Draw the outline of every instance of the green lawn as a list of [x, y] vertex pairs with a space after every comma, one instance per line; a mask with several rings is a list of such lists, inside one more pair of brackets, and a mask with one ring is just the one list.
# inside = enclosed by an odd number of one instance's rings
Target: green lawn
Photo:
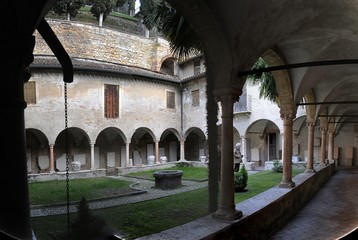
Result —
[[[128, 239], [133, 239], [158, 232], [195, 220], [208, 214], [208, 192], [207, 188], [200, 189], [154, 200], [131, 204], [123, 205], [105, 209], [93, 210], [93, 213], [103, 218], [108, 225], [128, 234]], [[248, 176], [247, 192], [235, 193], [235, 202], [238, 203], [270, 188], [279, 184], [282, 178], [282, 173], [274, 173], [271, 171], [262, 171]], [[66, 215], [58, 215], [60, 216], [37, 217], [31, 219], [33, 229], [38, 240], [50, 239], [48, 232], [66, 229]], [[303, 169], [296, 169], [292, 171], [294, 176], [303, 171]], [[77, 214], [71, 214], [71, 223], [76, 219]], [[202, 175], [205, 176], [205, 169], [204, 167]]]
[[[190, 180], [203, 181], [208, 179], [208, 168], [204, 167], [198, 167], [184, 166], [182, 167], [177, 166], [165, 169], [160, 169], [163, 170], [182, 170], [183, 174], [182, 179], [185, 180]], [[136, 172], [130, 173], [126, 175], [130, 176], [137, 177], [154, 180], [154, 178], [153, 173], [160, 170], [156, 169], [158, 170], [152, 170]]]
[[[129, 186], [131, 182], [118, 180], [106, 177], [100, 177], [96, 178], [79, 179], [70, 180], [69, 184], [70, 188], [70, 197], [71, 201], [79, 201], [83, 195], [87, 199], [99, 198], [104, 196], [106, 191], [112, 191], [121, 189], [122, 192], [130, 191]], [[66, 202], [66, 181], [62, 180], [52, 180], [54, 181], [38, 182], [33, 182], [29, 183], [29, 188], [30, 204], [33, 205], [55, 203]]]

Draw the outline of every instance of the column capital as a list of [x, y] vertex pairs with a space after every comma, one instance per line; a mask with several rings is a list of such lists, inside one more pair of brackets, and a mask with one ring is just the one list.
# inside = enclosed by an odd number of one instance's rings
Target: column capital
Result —
[[218, 102], [226, 102], [226, 101], [230, 100], [233, 102], [234, 102], [238, 101], [241, 94], [242, 94], [242, 90], [231, 87], [227, 87], [229, 88], [218, 89], [213, 91], [213, 95], [215, 96], [215, 100]]
[[311, 128], [309, 127], [314, 128], [315, 126], [315, 122], [311, 122], [307, 121], [306, 123], [307, 127], [308, 127]]
[[292, 110], [280, 110], [280, 116], [282, 120], [293, 120], [296, 116], [296, 112]]

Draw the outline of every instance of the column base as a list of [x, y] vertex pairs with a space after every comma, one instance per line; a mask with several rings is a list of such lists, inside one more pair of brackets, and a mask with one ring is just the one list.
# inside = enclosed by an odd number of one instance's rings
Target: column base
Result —
[[317, 172], [313, 169], [307, 169], [303, 172], [306, 173], [315, 173]]
[[222, 208], [218, 207], [220, 208], [214, 213], [212, 215], [213, 218], [222, 220], [231, 221], [241, 218], [243, 215], [242, 211], [232, 210], [226, 210]]
[[320, 167], [324, 167], [328, 165], [325, 163], [320, 162], [319, 165]]
[[279, 185], [279, 187], [284, 188], [291, 188], [295, 187], [295, 183], [293, 181], [289, 181], [283, 180]]

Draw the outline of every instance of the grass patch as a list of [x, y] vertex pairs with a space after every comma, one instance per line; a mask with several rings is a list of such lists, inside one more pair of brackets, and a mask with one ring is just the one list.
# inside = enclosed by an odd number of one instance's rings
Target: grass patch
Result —
[[[241, 192], [235, 193], [235, 203], [241, 202], [269, 189], [277, 185], [281, 182], [282, 178], [282, 173], [276, 173], [270, 170], [266, 170], [248, 176], [248, 184], [246, 188], [248, 191]], [[303, 169], [293, 169], [292, 175], [293, 177], [300, 173], [301, 173], [305, 170]]]
[[127, 176], [137, 177], [146, 179], [153, 180], [155, 179], [153, 175], [154, 172], [162, 170], [182, 170], [183, 172], [182, 180], [191, 180], [200, 181], [207, 180], [208, 178], [208, 168], [204, 167], [197, 167], [185, 166], [181, 167], [175, 166], [174, 167], [163, 169], [157, 170], [159, 169], [145, 171], [135, 172], [127, 174]]
[[[105, 209], [93, 210], [94, 214], [104, 219], [107, 225], [128, 234], [127, 240], [145, 236], [184, 224], [204, 216], [208, 214], [208, 188], [200, 189], [153, 200], [119, 206]], [[235, 193], [235, 203], [238, 203], [269, 189], [280, 183], [282, 179], [282, 173], [276, 173], [268, 170], [249, 175], [248, 181], [247, 192]], [[53, 216], [31, 218], [32, 227], [38, 240], [50, 239], [48, 232], [51, 232], [66, 229], [66, 222], [67, 220], [65, 215]], [[304, 171], [304, 169], [293, 169], [293, 176], [294, 176]], [[77, 218], [77, 214], [71, 214], [71, 223]]]
[[[70, 181], [70, 195], [71, 201], [79, 201], [83, 195], [87, 199], [99, 198], [110, 195], [111, 189], [113, 194], [118, 193], [131, 191], [129, 185], [132, 183], [128, 181], [119, 180], [106, 177], [97, 177], [99, 178], [76, 179]], [[31, 205], [46, 204], [51, 204], [55, 203], [66, 202], [66, 180], [52, 180], [54, 181], [38, 182], [29, 182], [29, 191], [30, 203]]]
[[[197, 190], [144, 202], [124, 205], [106, 209], [92, 210], [92, 213], [104, 219], [107, 225], [117, 229], [129, 235], [127, 239], [132, 239], [158, 232], [183, 224], [207, 215], [208, 203], [208, 193], [206, 188]], [[31, 218], [31, 225], [38, 240], [51, 239], [47, 233], [66, 229], [66, 223], [67, 219], [65, 215], [60, 215], [56, 216], [52, 216]], [[77, 214], [70, 214], [71, 223], [77, 218]]]

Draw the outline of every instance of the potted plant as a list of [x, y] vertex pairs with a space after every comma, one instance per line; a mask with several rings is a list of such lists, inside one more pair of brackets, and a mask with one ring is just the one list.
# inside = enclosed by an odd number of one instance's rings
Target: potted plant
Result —
[[248, 180], [248, 173], [244, 165], [243, 164], [239, 171], [234, 173], [234, 184], [235, 192], [242, 192], [246, 188]]

